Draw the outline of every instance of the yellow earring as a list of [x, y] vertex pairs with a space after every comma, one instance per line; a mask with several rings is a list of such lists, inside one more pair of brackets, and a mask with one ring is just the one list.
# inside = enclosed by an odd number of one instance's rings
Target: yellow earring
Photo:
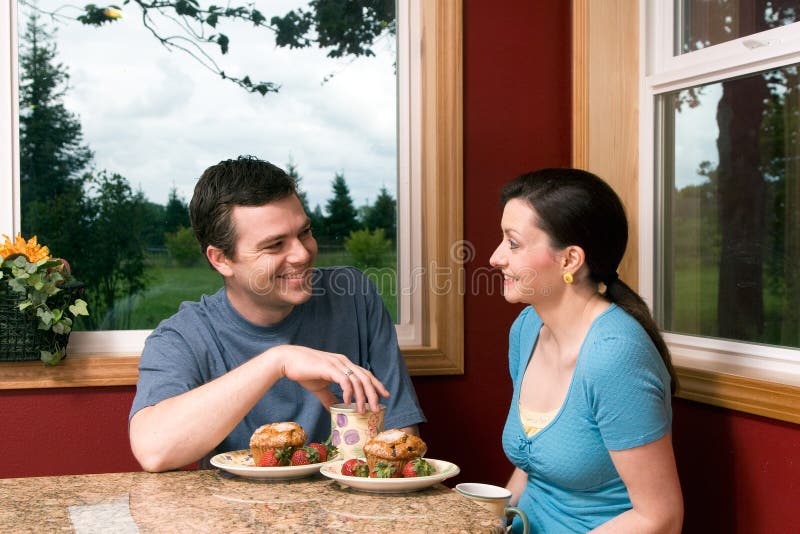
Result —
[[573, 275], [569, 272], [565, 272], [562, 277], [564, 281], [567, 285], [572, 284], [574, 280]]

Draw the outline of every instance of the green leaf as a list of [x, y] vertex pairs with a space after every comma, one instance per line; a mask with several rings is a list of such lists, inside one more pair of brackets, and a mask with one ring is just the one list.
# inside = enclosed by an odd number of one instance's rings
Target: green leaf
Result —
[[57, 348], [54, 352], [46, 351], [40, 351], [40, 359], [47, 365], [56, 365], [63, 359], [66, 354], [66, 347], [62, 348]]
[[57, 308], [56, 309], [52, 309], [53, 321], [54, 323], [58, 323], [60, 321], [63, 314], [63, 311]]
[[229, 42], [229, 38], [225, 35], [224, 34], [220, 34], [217, 38], [217, 42], [220, 47], [221, 51], [222, 54], [226, 54], [228, 51]]
[[62, 335], [69, 333], [72, 329], [72, 323], [70, 319], [66, 317], [59, 322], [56, 322], [52, 327], [52, 331], [57, 334]]
[[69, 311], [75, 316], [81, 315], [88, 316], [89, 314], [87, 307], [87, 303], [81, 299], [76, 299], [74, 303], [69, 306]]
[[36, 313], [37, 317], [39, 317], [40, 323], [39, 328], [46, 330], [52, 325], [53, 321], [53, 315], [48, 308], [37, 308]]
[[32, 305], [34, 303], [30, 300], [23, 300], [18, 306], [18, 310], [22, 311], [26, 309]]

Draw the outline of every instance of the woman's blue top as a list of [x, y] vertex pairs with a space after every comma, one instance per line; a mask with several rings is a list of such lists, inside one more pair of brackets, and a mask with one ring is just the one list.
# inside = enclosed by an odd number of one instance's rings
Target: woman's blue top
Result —
[[[513, 385], [513, 396], [502, 439], [504, 451], [513, 464], [527, 473], [528, 481], [518, 505], [529, 517], [533, 533], [587, 532], [632, 507], [626, 488], [613, 464], [608, 451], [628, 449], [655, 441], [670, 431], [672, 415], [669, 374], [656, 348], [640, 324], [620, 307], [613, 304], [592, 323], [580, 350], [574, 372], [564, 403], [551, 423], [529, 438], [522, 427], [518, 408], [521, 383], [543, 323], [532, 306], [523, 310], [511, 327], [509, 345], [509, 364]], [[521, 522], [516, 518], [513, 532], [521, 532]]]

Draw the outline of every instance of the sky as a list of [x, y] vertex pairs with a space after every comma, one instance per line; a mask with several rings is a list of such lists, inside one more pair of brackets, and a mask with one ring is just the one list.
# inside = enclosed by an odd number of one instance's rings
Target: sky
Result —
[[713, 83], [703, 87], [699, 94], [700, 104], [694, 108], [683, 106], [679, 113], [675, 113], [675, 184], [678, 189], [691, 185], [699, 185], [709, 180], [706, 176], [698, 175], [697, 171], [702, 161], [706, 160], [711, 163], [712, 168], [718, 164], [718, 158], [716, 144], [719, 132], [716, 116], [718, 104], [722, 94], [722, 83]]
[[[289, 161], [295, 163], [312, 210], [317, 203], [324, 209], [335, 173], [344, 173], [356, 207], [373, 201], [383, 186], [396, 197], [396, 108], [395, 45], [393, 37], [385, 37], [372, 48], [377, 57], [332, 59], [316, 48], [288, 50], [275, 47], [271, 32], [240, 23], [217, 27], [230, 37], [230, 52], [225, 56], [213, 55], [222, 69], [236, 76], [249, 75], [253, 81], [270, 81], [281, 85], [280, 93], [252, 94], [210, 72], [186, 54], [165, 49], [143, 26], [137, 6], [122, 6], [123, 19], [100, 28], [84, 26], [75, 21], [59, 22], [57, 40], [59, 59], [69, 70], [71, 84], [64, 98], [65, 106], [80, 117], [85, 141], [94, 152], [95, 169], [116, 172], [126, 177], [135, 189], [141, 188], [150, 201], [166, 204], [172, 186], [186, 201], [190, 200], [195, 182], [205, 168], [222, 160], [249, 153], [284, 168]], [[253, 4], [268, 18], [282, 14], [306, 2], [257, 0]], [[69, 0], [37, 0], [40, 9], [51, 10], [61, 7], [60, 14], [76, 16], [75, 9], [63, 8]], [[25, 9], [21, 7], [19, 36], [24, 36]]]

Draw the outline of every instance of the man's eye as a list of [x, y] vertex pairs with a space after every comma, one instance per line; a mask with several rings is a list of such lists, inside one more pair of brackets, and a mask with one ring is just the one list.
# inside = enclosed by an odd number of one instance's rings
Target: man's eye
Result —
[[276, 250], [280, 248], [282, 244], [282, 242], [275, 242], [277, 243], [272, 243], [264, 247], [264, 250]]
[[519, 246], [516, 242], [512, 240], [508, 240], [510, 250], [511, 249], [517, 249]]
[[312, 228], [310, 227], [301, 232], [300, 235], [302, 237], [307, 237], [311, 235], [312, 233]]

